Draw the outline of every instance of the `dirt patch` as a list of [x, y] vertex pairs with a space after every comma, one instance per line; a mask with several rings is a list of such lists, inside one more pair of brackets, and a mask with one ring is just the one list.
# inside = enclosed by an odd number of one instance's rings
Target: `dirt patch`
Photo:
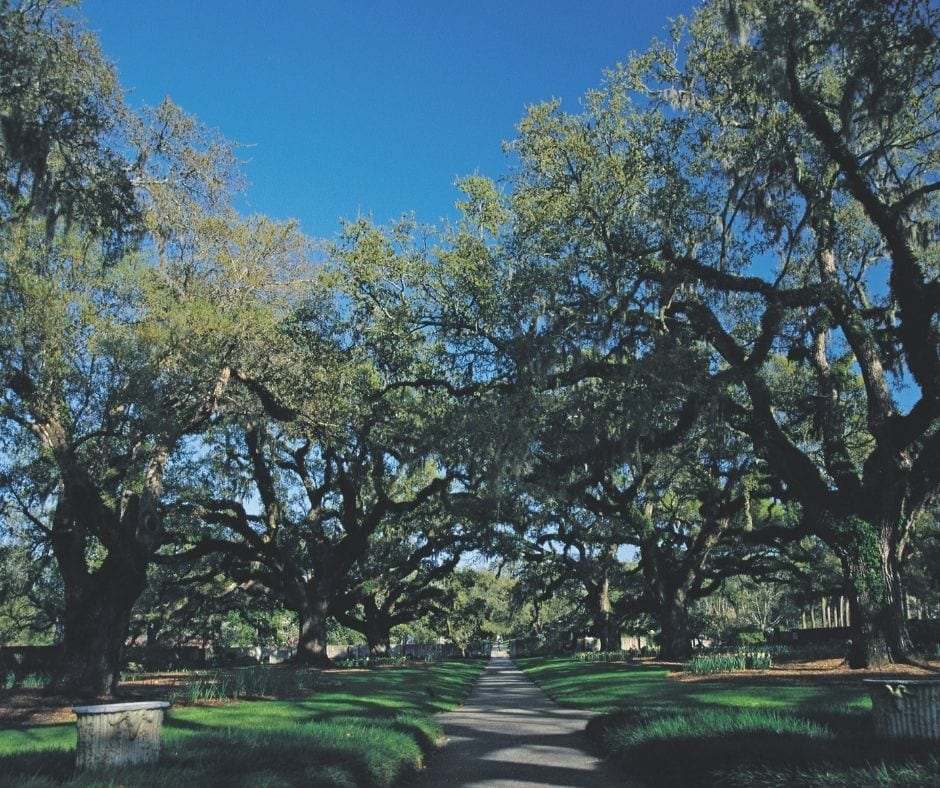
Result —
[[[45, 689], [18, 689], [0, 690], [0, 728], [7, 728], [34, 725], [72, 723], [76, 718], [71, 706], [93, 704], [94, 700], [49, 694]], [[192, 679], [192, 674], [178, 673], [146, 674], [137, 679], [121, 683], [119, 699], [103, 699], [98, 702], [129, 701], [155, 699], [166, 699], [178, 691], [184, 684]]]
[[0, 727], [7, 728], [34, 725], [64, 723], [74, 721], [75, 716], [70, 709], [72, 702], [61, 697], [45, 695], [42, 689], [17, 689], [0, 691]]

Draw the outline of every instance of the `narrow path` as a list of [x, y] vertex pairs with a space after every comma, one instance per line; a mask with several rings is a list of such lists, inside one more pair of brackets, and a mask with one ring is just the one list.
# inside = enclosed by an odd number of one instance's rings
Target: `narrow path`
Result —
[[418, 785], [422, 788], [438, 788], [455, 786], [496, 788], [500, 786], [563, 786], [575, 788], [599, 788], [618, 785], [639, 785], [612, 773], [602, 760], [586, 752], [587, 740], [583, 731], [593, 712], [560, 708], [505, 657], [494, 657], [462, 707], [455, 711], [437, 715], [449, 740], [432, 758]]

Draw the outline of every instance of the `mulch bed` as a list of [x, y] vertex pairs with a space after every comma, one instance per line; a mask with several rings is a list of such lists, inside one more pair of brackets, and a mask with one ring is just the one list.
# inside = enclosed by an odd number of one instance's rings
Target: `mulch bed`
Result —
[[58, 696], [47, 695], [43, 689], [15, 689], [11, 690], [0, 690], [0, 728], [15, 728], [36, 725], [74, 722], [76, 718], [71, 709], [71, 705], [78, 705], [79, 701]]
[[849, 668], [844, 660], [839, 658], [796, 663], [781, 663], [768, 670], [702, 675], [696, 675], [679, 672], [670, 674], [669, 679], [682, 682], [718, 681], [730, 683], [759, 683], [770, 685], [838, 684], [842, 685], [857, 684], [864, 679], [917, 678], [940, 678], [940, 660], [924, 661], [923, 666], [895, 664], [876, 669], [864, 670], [854, 670]]
[[[66, 696], [49, 694], [42, 688], [30, 689], [18, 688], [10, 690], [0, 690], [0, 728], [23, 727], [31, 725], [73, 723], [76, 718], [70, 707], [96, 702], [85, 698], [71, 698]], [[143, 675], [137, 679], [120, 683], [120, 698], [100, 699], [101, 703], [166, 698], [192, 678], [192, 674], [180, 673], [157, 673]]]

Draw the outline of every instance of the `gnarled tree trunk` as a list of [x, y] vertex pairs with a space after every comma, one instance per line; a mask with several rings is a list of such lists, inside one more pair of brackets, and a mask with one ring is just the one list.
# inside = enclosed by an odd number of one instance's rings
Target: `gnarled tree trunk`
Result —
[[619, 650], [619, 640], [616, 636], [611, 618], [611, 607], [609, 591], [609, 580], [606, 576], [588, 586], [589, 599], [588, 603], [593, 617], [592, 633], [600, 642], [602, 651], [610, 651]]
[[331, 663], [327, 651], [328, 636], [327, 629], [329, 610], [329, 601], [327, 596], [314, 592], [308, 592], [307, 598], [298, 611], [300, 630], [298, 646], [294, 661], [299, 664], [320, 667], [328, 667]]
[[56, 688], [68, 694], [88, 698], [106, 697], [115, 694], [120, 671], [123, 645], [127, 634], [132, 607], [145, 585], [145, 573], [127, 572], [115, 577], [103, 578], [96, 572], [81, 588], [67, 587], [64, 626], [64, 648], [63, 663], [55, 684]]
[[682, 661], [687, 659], [691, 656], [692, 648], [686, 600], [682, 593], [673, 593], [664, 599], [659, 612], [659, 621], [661, 630], [660, 659], [675, 661]]
[[902, 662], [908, 660], [912, 647], [907, 625], [900, 561], [892, 527], [880, 527], [856, 518], [852, 518], [843, 524], [844, 529], [852, 528], [853, 532], [841, 531], [843, 537], [837, 548], [843, 567], [850, 610], [852, 641], [848, 655], [849, 667], [856, 669], [879, 667], [894, 662]]
[[[88, 499], [96, 501], [81, 484], [62, 490], [53, 520], [51, 544], [62, 577], [65, 594], [64, 639], [63, 659], [54, 681], [56, 690], [65, 694], [86, 698], [103, 698], [115, 694], [120, 671], [123, 645], [128, 635], [131, 610], [146, 586], [147, 565], [159, 530], [159, 523], [146, 519], [148, 532], [144, 533], [138, 528], [145, 518], [140, 518], [136, 499], [126, 506], [119, 524], [115, 514], [101, 506], [87, 507], [83, 505]], [[89, 567], [86, 543], [93, 535], [107, 530], [107, 554], [101, 565], [93, 570]], [[114, 518], [97, 529], [90, 526], [95, 517]]]
[[389, 656], [390, 652], [390, 633], [386, 628], [383, 632], [370, 630], [366, 635], [370, 657], [377, 658], [381, 658]]
[[363, 606], [364, 618], [360, 628], [367, 640], [370, 656], [380, 658], [390, 656], [390, 646], [392, 622], [387, 610], [379, 606], [374, 598], [370, 597], [364, 600]]

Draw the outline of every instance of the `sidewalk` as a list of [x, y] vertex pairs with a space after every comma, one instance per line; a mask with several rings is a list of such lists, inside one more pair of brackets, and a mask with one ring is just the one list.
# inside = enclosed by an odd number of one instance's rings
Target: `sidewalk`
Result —
[[430, 760], [430, 764], [417, 783], [422, 788], [441, 788], [445, 786], [485, 787], [562, 786], [577, 788], [602, 788], [607, 786], [640, 785], [613, 773], [603, 761], [586, 752], [587, 740], [583, 731], [593, 712], [560, 708], [506, 658], [494, 656], [463, 706], [458, 710], [437, 715], [449, 740]]

